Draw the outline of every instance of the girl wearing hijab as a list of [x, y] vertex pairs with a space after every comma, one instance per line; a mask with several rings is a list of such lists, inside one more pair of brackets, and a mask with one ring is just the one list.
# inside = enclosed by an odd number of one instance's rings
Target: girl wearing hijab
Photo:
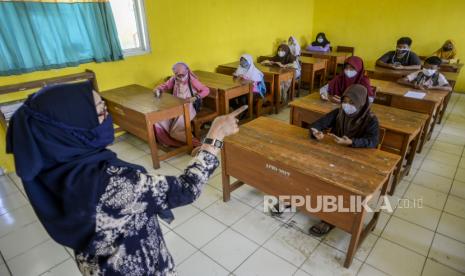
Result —
[[307, 47], [308, 52], [309, 51], [327, 52], [330, 51], [330, 41], [327, 40], [325, 33], [321, 32], [317, 34], [316, 39], [315, 41], [311, 43], [312, 44]]
[[291, 51], [292, 55], [293, 55], [298, 58], [299, 58], [301, 54], [301, 50], [300, 45], [296, 38], [294, 36], [290, 36], [288, 40], [288, 45]]
[[450, 40], [446, 40], [442, 47], [436, 51], [433, 55], [438, 57], [441, 58], [443, 63], [455, 63], [458, 61], [455, 59], [457, 54], [455, 44], [452, 40], [448, 39]]
[[370, 103], [374, 101], [374, 92], [370, 84], [370, 80], [365, 74], [364, 66], [363, 61], [360, 57], [356, 56], [352, 56], [347, 58], [344, 64], [344, 71], [331, 80], [327, 85], [323, 86], [320, 90], [320, 95], [323, 100], [331, 100], [332, 102], [341, 103], [341, 97], [345, 90], [350, 86], [354, 84], [360, 84], [364, 86], [367, 90]]
[[263, 98], [266, 92], [266, 88], [264, 80], [264, 74], [260, 70], [255, 67], [252, 56], [247, 54], [245, 54], [240, 57], [240, 62], [239, 66], [233, 74], [235, 76], [246, 80], [253, 81], [253, 93]]
[[[190, 114], [190, 119], [193, 120], [196, 115], [196, 111], [192, 103], [209, 95], [209, 88], [201, 83], [185, 63], [180, 62], [175, 64], [172, 68], [174, 75], [166, 82], [156, 87], [154, 90], [156, 97], [161, 97], [162, 91], [172, 90], [174, 96], [183, 99], [188, 99], [191, 103], [189, 108]], [[186, 139], [184, 117], [180, 116], [176, 118], [163, 121], [155, 124], [155, 129], [157, 140], [160, 143], [172, 147], [179, 147], [186, 144]], [[193, 137], [193, 143], [194, 147], [200, 146], [200, 142], [197, 138]]]
[[[169, 223], [174, 219], [171, 209], [192, 203], [199, 196], [204, 185], [219, 164], [217, 156], [218, 148], [205, 144], [180, 176], [148, 175], [144, 168], [118, 159], [116, 154], [105, 148], [115, 140], [112, 118], [107, 112], [105, 104], [98, 93], [94, 92], [90, 82], [49, 86], [30, 96], [12, 117], [7, 133], [7, 152], [14, 154], [16, 170], [22, 181], [26, 193], [39, 219], [53, 240], [74, 250], [78, 267], [83, 275], [176, 275], [175, 264], [166, 246], [160, 227], [158, 216]], [[248, 108], [244, 107], [233, 114], [219, 117], [213, 123], [208, 136], [216, 141], [239, 130], [234, 116]]]
[[[379, 126], [377, 117], [371, 112], [368, 97], [367, 88], [360, 84], [353, 84], [346, 89], [343, 95], [341, 107], [327, 114], [315, 122], [310, 127], [310, 137], [321, 141], [325, 135], [322, 131], [330, 130], [329, 134], [338, 144], [355, 148], [377, 148], [379, 137]], [[312, 234], [319, 237], [328, 233], [334, 226], [323, 221], [311, 227], [309, 231]]]
[[423, 66], [422, 70], [414, 72], [408, 75], [404, 78], [398, 80], [398, 83], [414, 87], [414, 88], [422, 90], [431, 89], [443, 90], [448, 91], [452, 91], [452, 88], [447, 80], [445, 76], [438, 71], [441, 64], [441, 60], [438, 56], [433, 56], [426, 59]]
[[[278, 66], [282, 68], [291, 68], [295, 70], [295, 79], [299, 79], [301, 72], [301, 68], [299, 62], [296, 57], [292, 54], [290, 49], [288, 45], [283, 43], [278, 47], [277, 54], [270, 60], [266, 60], [262, 61], [262, 64], [265, 65]], [[292, 80], [289, 80], [280, 82], [281, 94], [281, 101], [287, 102], [288, 98], [288, 92], [292, 84]]]

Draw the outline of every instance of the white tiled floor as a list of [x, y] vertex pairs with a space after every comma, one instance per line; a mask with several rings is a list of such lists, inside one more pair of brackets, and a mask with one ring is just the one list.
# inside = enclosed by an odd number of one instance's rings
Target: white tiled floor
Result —
[[[465, 275], [465, 95], [453, 95], [446, 120], [436, 130], [437, 138], [428, 142], [422, 154], [417, 156], [413, 171], [400, 183], [393, 199], [403, 198], [411, 200], [423, 198], [424, 208], [408, 209], [398, 207], [394, 213], [382, 212], [377, 226], [360, 247], [349, 270], [342, 267], [350, 235], [336, 228], [324, 238], [315, 238], [307, 234], [308, 228], [317, 220], [300, 213], [273, 217], [263, 212], [262, 193], [246, 185], [233, 193], [231, 201], [225, 204], [222, 200], [220, 169], [214, 174], [199, 200], [190, 205], [173, 210], [176, 218], [172, 225], [161, 224], [166, 241], [178, 267], [179, 275], [279, 275], [314, 275], [426, 275]], [[39, 222], [26, 198], [19, 179], [14, 175], [0, 176], [0, 275], [79, 275], [72, 253], [51, 240]], [[152, 173], [178, 175], [190, 159], [187, 155], [164, 161], [158, 170], [150, 169], [151, 161], [147, 144], [128, 134], [111, 147], [121, 158], [144, 166]], [[284, 109], [281, 113], [270, 117], [288, 122], [290, 109]]]

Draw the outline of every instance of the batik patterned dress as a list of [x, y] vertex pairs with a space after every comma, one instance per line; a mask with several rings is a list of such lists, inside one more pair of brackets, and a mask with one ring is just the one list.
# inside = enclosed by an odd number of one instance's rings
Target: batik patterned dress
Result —
[[86, 249], [80, 252], [76, 252], [76, 258], [80, 271], [85, 275], [125, 275], [129, 276], [148, 275], [176, 275], [174, 262], [167, 248], [162, 234], [157, 216], [159, 212], [192, 203], [200, 195], [202, 188], [219, 164], [217, 157], [206, 151], [202, 151], [191, 162], [182, 174], [178, 176], [147, 175], [137, 170], [125, 167], [107, 167], [108, 184], [104, 192], [100, 197], [96, 212], [96, 227], [95, 234]]

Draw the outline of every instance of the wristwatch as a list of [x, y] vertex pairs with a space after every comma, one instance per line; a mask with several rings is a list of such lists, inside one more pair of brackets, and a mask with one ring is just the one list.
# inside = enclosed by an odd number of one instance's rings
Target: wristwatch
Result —
[[222, 149], [223, 147], [223, 141], [216, 139], [208, 138], [204, 138], [202, 142], [204, 144], [210, 145], [219, 149]]

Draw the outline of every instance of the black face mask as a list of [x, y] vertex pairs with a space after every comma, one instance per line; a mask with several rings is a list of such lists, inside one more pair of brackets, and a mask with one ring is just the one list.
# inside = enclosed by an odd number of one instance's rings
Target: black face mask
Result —
[[449, 46], [444, 46], [443, 49], [445, 51], [449, 51], [453, 50], [453, 47]]

